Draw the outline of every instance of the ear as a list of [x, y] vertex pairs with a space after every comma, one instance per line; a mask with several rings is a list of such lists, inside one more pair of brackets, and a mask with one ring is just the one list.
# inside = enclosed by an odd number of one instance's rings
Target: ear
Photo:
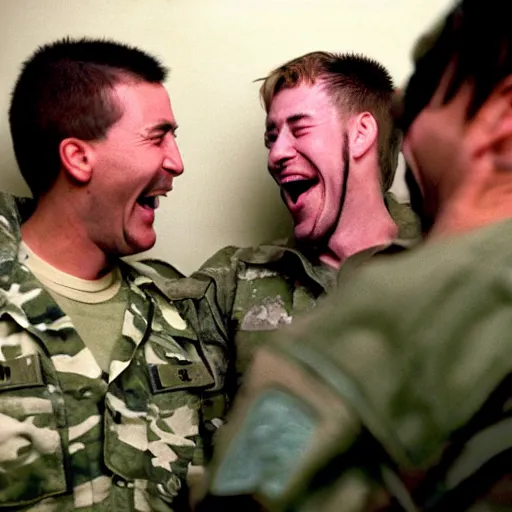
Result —
[[368, 112], [364, 112], [352, 117], [349, 129], [349, 143], [350, 155], [354, 158], [360, 158], [363, 156], [377, 143], [378, 131], [377, 123], [373, 115]]
[[65, 172], [76, 181], [82, 184], [88, 183], [92, 176], [93, 165], [94, 161], [94, 152], [90, 144], [82, 140], [75, 138], [67, 138], [62, 140], [59, 146], [59, 152], [62, 166]]
[[473, 145], [475, 152], [481, 154], [488, 151], [494, 162], [496, 168], [503, 168], [512, 169], [512, 76], [509, 76], [500, 83], [486, 101], [477, 114], [475, 118], [479, 128]]

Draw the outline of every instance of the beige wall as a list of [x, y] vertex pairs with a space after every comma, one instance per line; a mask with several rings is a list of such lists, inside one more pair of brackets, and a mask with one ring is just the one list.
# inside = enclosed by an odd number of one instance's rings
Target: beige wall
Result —
[[[278, 192], [266, 172], [266, 153], [262, 143], [264, 116], [257, 95], [258, 85], [252, 82], [284, 61], [312, 50], [351, 51], [364, 53], [379, 60], [388, 67], [399, 85], [410, 73], [410, 50], [415, 37], [452, 3], [448, 0], [0, 0], [0, 146], [1, 164], [0, 187], [19, 194], [27, 194], [27, 189], [19, 177], [11, 147], [7, 122], [9, 95], [21, 63], [38, 45], [63, 36], [106, 36], [140, 46], [160, 56], [172, 70], [167, 85], [180, 128], [177, 136], [185, 164], [185, 174], [176, 181], [174, 190], [162, 203], [156, 222], [159, 239], [151, 254], [169, 260], [185, 272], [191, 271], [218, 248], [228, 244], [244, 245], [258, 242], [285, 233], [289, 226], [285, 210], [280, 203]], [[401, 196], [404, 192], [401, 175], [394, 187]]]

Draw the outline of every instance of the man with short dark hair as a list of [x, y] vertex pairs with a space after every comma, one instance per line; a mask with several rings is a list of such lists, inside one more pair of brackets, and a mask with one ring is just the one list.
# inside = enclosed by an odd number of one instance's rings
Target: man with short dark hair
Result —
[[339, 267], [347, 269], [356, 267], [376, 253], [392, 253], [410, 245], [419, 235], [416, 218], [407, 206], [399, 204], [388, 191], [394, 179], [399, 150], [400, 135], [393, 125], [390, 112], [393, 84], [390, 75], [382, 65], [361, 55], [312, 52], [290, 61], [272, 71], [262, 84], [260, 92], [266, 112], [265, 143], [268, 149], [268, 170], [277, 184], [294, 223], [294, 239], [245, 248], [226, 247], [210, 258], [193, 277], [213, 279], [217, 290], [217, 302], [226, 336], [234, 342], [235, 390], [252, 357], [253, 351], [267, 338], [269, 331], [290, 323], [293, 317], [314, 308], [319, 298], [335, 289]]
[[13, 92], [9, 115], [13, 144], [19, 167], [35, 199], [28, 215], [21, 218], [13, 198], [5, 193], [0, 198], [0, 316], [0, 508], [12, 510], [162, 511], [187, 509], [187, 479], [201, 470], [200, 407], [204, 389], [216, 387], [215, 349], [203, 353], [196, 340], [200, 307], [193, 299], [173, 300], [172, 281], [181, 274], [162, 262], [128, 265], [119, 258], [149, 249], [155, 242], [154, 219], [160, 196], [165, 196], [184, 169], [175, 138], [177, 124], [163, 82], [167, 71], [154, 57], [136, 48], [105, 40], [65, 39], [40, 47], [24, 64]]
[[512, 34], [510, 27], [512, 3], [499, 0], [461, 0], [437, 28], [421, 40], [416, 50], [416, 69], [406, 89], [399, 123], [405, 132], [403, 148], [409, 167], [408, 178], [415, 204], [429, 235], [424, 246], [386, 261], [369, 264], [327, 300], [316, 313], [299, 321], [258, 352], [219, 448], [210, 479], [211, 511], [237, 505], [242, 510], [259, 510], [328, 512], [392, 510], [423, 511], [499, 511], [512, 509], [510, 413], [512, 359]]

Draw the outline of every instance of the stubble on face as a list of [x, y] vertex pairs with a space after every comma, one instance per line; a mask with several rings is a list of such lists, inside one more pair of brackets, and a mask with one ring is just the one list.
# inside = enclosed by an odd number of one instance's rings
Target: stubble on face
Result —
[[[329, 212], [325, 212], [325, 216], [329, 215], [333, 218], [326, 229], [319, 229], [319, 225], [321, 222], [321, 218], [324, 213], [324, 209], [330, 207], [325, 200], [324, 202], [324, 206], [317, 216], [312, 232], [311, 240], [317, 242], [315, 243], [327, 247], [331, 238], [334, 234], [340, 225], [344, 206], [347, 194], [349, 176], [350, 174], [350, 154], [348, 132], [345, 130], [343, 134], [342, 159], [342, 167], [339, 172], [340, 176], [342, 176], [342, 180], [340, 184], [340, 190], [338, 191], [339, 201], [335, 210], [336, 213], [333, 215]], [[319, 231], [320, 236], [316, 238], [314, 234]]]

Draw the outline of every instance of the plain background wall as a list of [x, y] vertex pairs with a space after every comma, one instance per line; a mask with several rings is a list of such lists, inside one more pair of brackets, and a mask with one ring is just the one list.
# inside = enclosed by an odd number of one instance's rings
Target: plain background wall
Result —
[[[405, 81], [411, 70], [410, 53], [415, 38], [452, 4], [450, 0], [0, 0], [0, 7], [0, 188], [22, 195], [28, 195], [28, 190], [19, 175], [12, 151], [7, 119], [10, 92], [22, 62], [38, 45], [67, 35], [108, 37], [139, 46], [159, 56], [171, 70], [167, 85], [179, 126], [178, 141], [185, 164], [185, 173], [174, 184], [174, 189], [158, 210], [156, 224], [158, 242], [149, 254], [168, 260], [187, 274], [219, 248], [228, 244], [249, 245], [286, 234], [291, 226], [276, 187], [266, 172], [266, 151], [263, 145], [264, 113], [258, 98], [259, 84], [254, 81], [285, 61], [313, 50], [361, 52], [378, 60], [388, 67], [398, 86]], [[404, 198], [403, 177], [400, 172], [393, 189]]]

